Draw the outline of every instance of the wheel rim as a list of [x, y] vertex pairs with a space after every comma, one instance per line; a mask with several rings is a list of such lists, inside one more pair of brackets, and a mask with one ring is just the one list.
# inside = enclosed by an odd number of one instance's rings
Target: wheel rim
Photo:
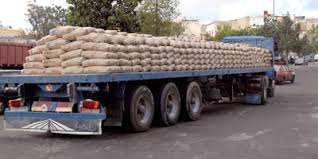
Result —
[[200, 102], [200, 97], [196, 90], [195, 90], [193, 91], [192, 91], [190, 99], [190, 111], [194, 113], [196, 113], [200, 111], [201, 101]]
[[172, 119], [176, 117], [178, 112], [178, 106], [177, 95], [175, 94], [169, 93], [167, 97], [166, 104], [166, 117], [167, 115], [168, 119]]
[[267, 98], [267, 90], [268, 89], [264, 88], [264, 97], [265, 101]]
[[151, 103], [150, 100], [144, 97], [142, 97], [138, 100], [137, 105], [137, 121], [141, 124], [143, 125], [148, 123], [149, 120], [151, 116], [151, 105], [150, 107]]
[[4, 111], [5, 107], [4, 109], [4, 105], [3, 102], [0, 102], [0, 112]]

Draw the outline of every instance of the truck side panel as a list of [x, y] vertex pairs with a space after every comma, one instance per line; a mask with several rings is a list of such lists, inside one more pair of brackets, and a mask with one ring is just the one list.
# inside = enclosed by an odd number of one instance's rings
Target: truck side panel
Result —
[[22, 68], [24, 63], [25, 63], [25, 58], [28, 54], [28, 50], [32, 48], [32, 45], [17, 44], [11, 43], [0, 43], [0, 67], [5, 68]]

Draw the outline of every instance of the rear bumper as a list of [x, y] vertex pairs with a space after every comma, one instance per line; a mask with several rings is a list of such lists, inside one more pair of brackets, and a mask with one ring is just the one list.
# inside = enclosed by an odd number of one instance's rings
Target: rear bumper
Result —
[[5, 130], [21, 131], [40, 132], [48, 132], [60, 134], [85, 135], [102, 135], [102, 121], [106, 119], [106, 114], [102, 113], [95, 114], [75, 113], [60, 113], [38, 112], [13, 112], [7, 110], [5, 113], [5, 117], [4, 124]]

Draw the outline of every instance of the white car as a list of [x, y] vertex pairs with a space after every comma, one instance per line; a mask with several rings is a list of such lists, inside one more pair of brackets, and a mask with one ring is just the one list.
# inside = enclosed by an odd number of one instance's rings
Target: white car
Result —
[[315, 55], [314, 56], [314, 61], [318, 61], [318, 54], [317, 54]]

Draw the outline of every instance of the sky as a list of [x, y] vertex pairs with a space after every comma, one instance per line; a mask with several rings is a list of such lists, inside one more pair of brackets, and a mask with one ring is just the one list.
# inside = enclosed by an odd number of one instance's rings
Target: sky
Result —
[[[217, 20], [226, 20], [235, 19], [246, 16], [255, 16], [262, 15], [264, 10], [268, 10], [271, 14], [273, 10], [273, 0], [179, 0], [180, 4], [179, 9], [181, 13], [181, 18], [194, 19], [198, 20], [202, 23], [208, 23]], [[27, 5], [30, 0], [1, 0], [0, 11], [0, 20], [4, 25], [8, 26], [12, 26], [14, 28], [31, 28], [27, 21], [25, 14], [27, 10]], [[303, 15], [307, 17], [318, 17], [318, 0], [276, 0], [276, 13], [280, 15], [286, 14], [288, 12], [292, 15]], [[67, 7], [66, 0], [37, 0], [39, 4], [44, 5], [59, 5]]]

